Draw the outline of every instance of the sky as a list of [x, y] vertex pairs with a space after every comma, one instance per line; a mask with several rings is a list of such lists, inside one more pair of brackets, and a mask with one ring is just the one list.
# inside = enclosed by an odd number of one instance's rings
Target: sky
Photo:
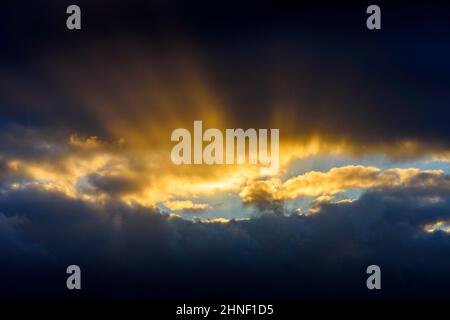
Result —
[[[279, 299], [316, 298], [449, 298], [450, 268], [450, 106], [450, 34], [449, 5], [443, 1], [378, 2], [382, 13], [382, 30], [366, 29], [367, 2], [316, 1], [312, 4], [260, 1], [78, 1], [82, 14], [82, 30], [68, 31], [65, 24], [68, 1], [6, 1], [0, 8], [0, 298], [8, 298], [260, 298]], [[280, 129], [280, 170], [269, 175], [261, 173], [261, 165], [175, 165], [171, 160], [171, 132], [179, 127], [193, 131], [193, 121], [202, 120], [204, 128]], [[66, 266], [77, 263], [83, 271], [83, 290], [75, 293], [65, 288]], [[366, 268], [373, 263], [382, 269], [382, 291], [366, 290]]]

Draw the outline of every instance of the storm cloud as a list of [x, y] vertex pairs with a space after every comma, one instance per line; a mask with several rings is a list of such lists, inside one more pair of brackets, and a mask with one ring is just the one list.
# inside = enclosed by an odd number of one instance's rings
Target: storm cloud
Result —
[[[101, 121], [114, 114], [131, 127], [158, 126], [162, 121], [170, 123], [176, 120], [186, 125], [202, 116], [207, 126], [218, 126], [213, 120], [206, 121], [205, 109], [221, 118], [220, 126], [261, 128], [280, 127], [283, 141], [307, 141], [313, 137], [335, 144], [343, 145], [356, 154], [379, 150], [397, 157], [418, 156], [430, 151], [448, 151], [450, 134], [448, 126], [450, 96], [447, 89], [450, 85], [448, 57], [450, 53], [448, 6], [441, 3], [433, 7], [417, 2], [386, 4], [382, 31], [371, 33], [365, 28], [365, 6], [361, 3], [335, 3], [299, 4], [260, 2], [257, 6], [225, 1], [212, 4], [202, 1], [187, 5], [175, 0], [166, 3], [135, 1], [125, 7], [115, 0], [103, 6], [86, 1], [79, 4], [86, 13], [83, 32], [68, 35], [65, 29], [56, 27], [62, 18], [58, 12], [64, 12], [64, 3], [33, 1], [27, 4], [35, 10], [22, 10], [20, 5], [4, 7], [1, 20], [8, 26], [1, 60], [2, 122], [62, 129], [68, 134], [77, 133], [115, 139], [128, 134], [124, 125], [119, 133], [113, 122]], [[32, 28], [34, 21], [27, 12], [45, 12], [40, 28]], [[22, 17], [20, 26], [11, 17], [14, 13]], [[183, 120], [175, 116], [184, 113]]]
[[[395, 189], [366, 192], [360, 199], [350, 203], [323, 203], [318, 212], [310, 216], [266, 214], [246, 220], [211, 223], [194, 222], [167, 215], [157, 210], [126, 206], [116, 203], [88, 204], [53, 193], [32, 190], [3, 192], [0, 197], [2, 239], [0, 249], [4, 260], [1, 266], [2, 283], [8, 283], [0, 291], [2, 297], [71, 297], [71, 293], [65, 290], [65, 268], [70, 264], [79, 264], [83, 271], [83, 290], [79, 297], [92, 298], [118, 297], [187, 298], [257, 298], [397, 297], [448, 297], [447, 285], [449, 280], [450, 257], [447, 253], [450, 248], [450, 236], [444, 231], [425, 231], [425, 225], [450, 220], [450, 199], [447, 192], [439, 193], [440, 201], [419, 201], [436, 195], [436, 191], [414, 190], [414, 202], [409, 189]], [[371, 264], [380, 265], [382, 272], [383, 294], [370, 293], [365, 287], [365, 268]]]

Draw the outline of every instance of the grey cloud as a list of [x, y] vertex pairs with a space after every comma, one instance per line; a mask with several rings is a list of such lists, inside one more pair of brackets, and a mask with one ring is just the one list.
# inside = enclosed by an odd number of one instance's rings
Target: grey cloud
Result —
[[[47, 260], [37, 259], [26, 246], [21, 248], [30, 255], [10, 254], [9, 261], [8, 282], [12, 287], [2, 287], [0, 295], [31, 296], [37, 292], [52, 297], [68, 294], [61, 287], [64, 282], [64, 267], [75, 262], [83, 268], [86, 282], [83, 293], [87, 297], [134, 297], [175, 298], [214, 297], [231, 298], [246, 297], [285, 298], [314, 297], [373, 297], [378, 295], [365, 290], [365, 267], [370, 264], [379, 264], [383, 272], [383, 297], [448, 297], [447, 283], [450, 279], [450, 258], [446, 253], [450, 248], [450, 237], [443, 232], [428, 233], [422, 228], [428, 223], [450, 219], [450, 200], [448, 196], [435, 203], [412, 202], [407, 189], [369, 191], [353, 203], [324, 203], [317, 214], [310, 216], [290, 216], [264, 214], [246, 221], [232, 221], [226, 224], [193, 222], [177, 218], [170, 218], [157, 210], [126, 206], [112, 202], [100, 206], [66, 198], [60, 195], [33, 190], [12, 191], [0, 194], [0, 207], [4, 217], [2, 222], [15, 237], [2, 237], [2, 256], [19, 241], [41, 250]], [[23, 283], [22, 277], [48, 279], [45, 289], [39, 287], [40, 280]], [[17, 218], [24, 223], [10, 223]], [[423, 190], [422, 197], [431, 195]], [[12, 272], [14, 264], [18, 266], [17, 271]], [[27, 264], [27, 273], [22, 269]]]

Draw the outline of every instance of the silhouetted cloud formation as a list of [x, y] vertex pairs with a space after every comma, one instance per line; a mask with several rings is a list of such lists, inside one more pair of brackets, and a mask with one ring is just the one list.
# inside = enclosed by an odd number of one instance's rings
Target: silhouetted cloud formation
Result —
[[[416, 188], [391, 188], [393, 189], [366, 192], [360, 199], [350, 203], [323, 203], [317, 213], [309, 216], [266, 214], [244, 221], [232, 221], [225, 223], [211, 223], [193, 222], [166, 215], [155, 210], [126, 206], [116, 203], [90, 204], [68, 198], [60, 194], [31, 190], [7, 191], [0, 194], [1, 263], [0, 270], [2, 286], [0, 296], [70, 297], [70, 292], [65, 291], [65, 267], [70, 264], [79, 264], [83, 271], [83, 297], [155, 297], [159, 298], [264, 297], [268, 298], [329, 297], [448, 297], [450, 257], [446, 254], [450, 248], [450, 237], [443, 231], [427, 232], [424, 226], [440, 221], [450, 221], [450, 200], [447, 190]], [[365, 286], [365, 268], [371, 264], [378, 264], [382, 271], [382, 293], [369, 292]]]

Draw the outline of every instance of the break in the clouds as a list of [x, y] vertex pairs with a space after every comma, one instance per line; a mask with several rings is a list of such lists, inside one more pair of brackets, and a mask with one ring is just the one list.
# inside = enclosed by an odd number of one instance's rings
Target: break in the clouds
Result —
[[[110, 1], [105, 6], [82, 0], [83, 30], [68, 34], [64, 24], [65, 3], [50, 1], [32, 1], [2, 6], [2, 49], [0, 53], [0, 273], [0, 297], [65, 297], [65, 268], [69, 264], [79, 264], [83, 271], [83, 293], [88, 297], [166, 298], [225, 297], [229, 298], [370, 297], [381, 295], [365, 290], [365, 268], [372, 263], [383, 267], [383, 297], [448, 297], [450, 229], [449, 200], [449, 120], [450, 55], [448, 8], [408, 2], [408, 6], [383, 4], [383, 29], [372, 33], [365, 28], [365, 5], [348, 3], [286, 4], [220, 2], [187, 4], [179, 2]], [[170, 160], [170, 133], [177, 128], [190, 128], [196, 119], [206, 128], [280, 128], [280, 169], [271, 175], [261, 175], [258, 165], [174, 165]]]
[[[449, 47], [447, 39], [450, 32], [445, 8], [421, 10], [420, 4], [387, 8], [389, 15], [385, 22], [386, 32], [368, 33], [366, 29], [357, 27], [363, 5], [338, 4], [346, 9], [336, 16], [333, 5], [288, 5], [275, 9], [266, 4], [260, 4], [257, 9], [240, 5], [240, 10], [233, 11], [233, 3], [216, 3], [220, 10], [204, 3], [194, 5], [190, 10], [176, 1], [172, 4], [147, 4], [138, 1], [125, 7], [117, 2], [111, 2], [106, 8], [92, 3], [79, 3], [87, 13], [85, 30], [70, 35], [54, 26], [60, 18], [52, 13], [42, 22], [42, 30], [33, 30], [24, 17], [19, 27], [6, 18], [9, 33], [23, 35], [24, 41], [5, 40], [0, 76], [2, 95], [2, 121], [54, 128], [88, 136], [102, 135], [109, 140], [123, 139], [140, 147], [146, 143], [166, 147], [167, 133], [178, 127], [189, 127], [193, 120], [203, 120], [206, 127], [281, 128], [281, 139], [292, 144], [306, 144], [317, 138], [323, 146], [329, 145], [357, 154], [378, 151], [397, 157], [412, 157], [435, 151], [448, 151], [449, 132], [448, 127]], [[35, 3], [36, 10], [28, 12], [54, 12], [64, 5]], [[403, 23], [406, 16], [417, 23]], [[93, 20], [95, 16], [111, 18]], [[167, 26], [160, 21], [172, 21]], [[113, 12], [121, 12], [120, 19]], [[159, 14], [158, 20], [149, 18]], [[10, 55], [17, 50], [21, 55]]]

